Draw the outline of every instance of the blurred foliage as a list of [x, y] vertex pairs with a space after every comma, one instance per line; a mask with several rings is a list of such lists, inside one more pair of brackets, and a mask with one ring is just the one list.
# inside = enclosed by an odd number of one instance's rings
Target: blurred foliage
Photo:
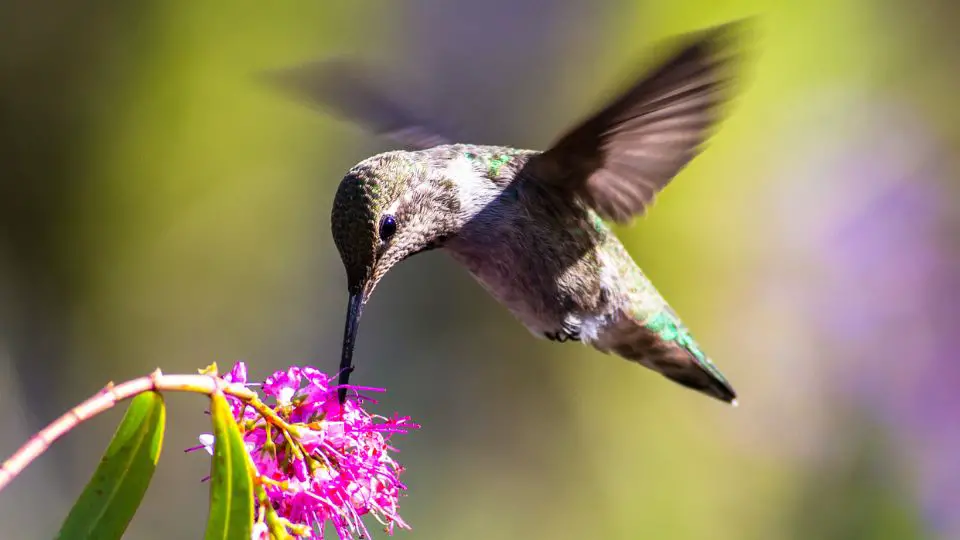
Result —
[[[391, 84], [397, 93], [443, 113], [479, 141], [541, 147], [583, 114], [664, 37], [748, 15], [759, 16], [742, 93], [711, 147], [677, 178], [648, 217], [621, 231], [631, 251], [743, 395], [740, 409], [728, 409], [614, 357], [534, 339], [445, 256], [436, 252], [408, 260], [385, 279], [367, 309], [357, 351], [357, 382], [389, 388], [382, 408], [413, 415], [424, 430], [398, 441], [411, 489], [402, 510], [416, 538], [920, 538], [931, 528], [902, 427], [887, 417], [858, 416], [877, 403], [844, 397], [860, 371], [855, 338], [845, 347], [828, 339], [824, 312], [800, 312], [795, 297], [820, 295], [834, 255], [810, 236], [828, 226], [817, 204], [844, 212], [857, 206], [864, 190], [837, 191], [851, 175], [844, 159], [874, 160], [877, 150], [848, 151], [871, 136], [900, 129], [885, 123], [887, 107], [905, 108], [937, 151], [917, 150], [920, 138], [899, 138], [886, 155], [941, 159], [930, 182], [943, 184], [956, 169], [960, 131], [954, 99], [960, 79], [952, 2], [884, 0], [610, 2], [526, 0], [310, 3], [5, 0], [0, 5], [0, 140], [5, 150], [0, 195], [0, 402], [4, 408], [0, 451], [8, 454], [35, 429], [110, 380], [140, 375], [159, 365], [165, 372], [190, 371], [214, 361], [247, 360], [261, 374], [298, 360], [335, 370], [346, 298], [344, 279], [328, 228], [331, 196], [343, 172], [366, 155], [389, 149], [388, 143], [276, 96], [255, 81], [256, 72], [322, 56], [345, 54], [377, 57], [402, 75]], [[100, 442], [118, 420], [110, 416], [67, 438], [0, 497], [0, 522], [17, 522], [21, 538], [49, 538], [97, 461]], [[131, 527], [130, 538], [195, 538], [204, 525], [205, 462], [169, 454]], [[168, 448], [190, 447], [207, 422], [195, 401], [171, 401]]]
[[923, 529], [919, 514], [909, 502], [914, 498], [911, 487], [890, 464], [897, 461], [896, 450], [892, 448], [887, 433], [868, 414], [847, 414], [838, 421], [850, 441], [840, 453], [831, 456], [813, 470], [805, 481], [810, 488], [801, 492], [802, 496], [796, 508], [795, 524], [788, 529], [793, 533], [785, 536], [800, 539], [841, 540], [855, 538], [888, 539], [916, 538]]

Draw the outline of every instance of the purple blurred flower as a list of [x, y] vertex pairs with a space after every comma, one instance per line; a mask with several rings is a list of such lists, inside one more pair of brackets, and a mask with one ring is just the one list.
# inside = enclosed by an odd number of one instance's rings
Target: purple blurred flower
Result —
[[[272, 509], [290, 526], [287, 530], [297, 538], [323, 538], [323, 527], [327, 520], [331, 522], [340, 539], [370, 536], [360, 517], [371, 513], [390, 535], [395, 527], [410, 528], [398, 515], [398, 498], [405, 485], [398, 479], [403, 469], [390, 455], [392, 447], [387, 444], [391, 434], [418, 428], [407, 416], [388, 418], [371, 414], [361, 408], [362, 396], [350, 397], [341, 409], [337, 399], [337, 386], [331, 385], [332, 378], [311, 367], [295, 367], [276, 372], [260, 385], [265, 403], [283, 422], [266, 419], [251, 406], [234, 397], [227, 396], [236, 419], [244, 433], [244, 439]], [[239, 362], [222, 378], [230, 384], [248, 386], [245, 363]], [[200, 438], [201, 445], [188, 450], [205, 449], [212, 454], [213, 436], [204, 433]], [[267, 538], [265, 525], [258, 523], [256, 538]], [[383, 391], [375, 388], [350, 387], [354, 390]], [[257, 502], [257, 516], [262, 513]]]

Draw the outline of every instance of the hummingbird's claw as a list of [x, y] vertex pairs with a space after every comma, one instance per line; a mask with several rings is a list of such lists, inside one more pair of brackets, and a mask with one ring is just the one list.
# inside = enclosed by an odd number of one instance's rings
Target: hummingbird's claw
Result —
[[580, 341], [580, 335], [578, 331], [573, 331], [571, 332], [564, 329], [553, 333], [545, 333], [544, 335], [548, 340], [561, 343], [565, 342], [569, 340], [576, 341]]

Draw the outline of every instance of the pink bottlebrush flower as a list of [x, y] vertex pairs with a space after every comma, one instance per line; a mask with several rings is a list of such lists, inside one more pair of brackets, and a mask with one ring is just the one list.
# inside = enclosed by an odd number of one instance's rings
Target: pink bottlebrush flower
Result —
[[[364, 399], [358, 396], [349, 398], [342, 408], [337, 399], [337, 387], [331, 384], [332, 378], [311, 367], [294, 367], [267, 377], [261, 386], [264, 404], [269, 407], [285, 422], [285, 426], [278, 426], [264, 418], [250, 405], [228, 396], [234, 416], [244, 433], [244, 439], [271, 506], [278, 516], [293, 526], [287, 530], [298, 539], [323, 538], [323, 525], [330, 521], [340, 539], [369, 538], [369, 533], [361, 518], [370, 513], [390, 535], [395, 527], [410, 528], [398, 515], [399, 493], [407, 488], [398, 478], [403, 469], [390, 455], [392, 448], [387, 444], [391, 435], [418, 428], [408, 417], [387, 418], [368, 413], [361, 406]], [[244, 362], [239, 362], [223, 378], [227, 383], [248, 386]], [[212, 435], [200, 435], [201, 445], [188, 450], [204, 449], [212, 453]], [[378, 391], [383, 389], [350, 387], [355, 390]], [[258, 523], [258, 534], [263, 535], [263, 525]], [[261, 515], [258, 501], [256, 515]]]

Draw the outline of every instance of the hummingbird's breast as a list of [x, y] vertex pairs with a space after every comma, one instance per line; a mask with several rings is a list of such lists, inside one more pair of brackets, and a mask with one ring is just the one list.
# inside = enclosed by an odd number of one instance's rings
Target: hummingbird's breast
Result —
[[532, 182], [515, 180], [485, 204], [463, 224], [459, 233], [446, 244], [447, 251], [472, 274], [491, 295], [504, 305], [532, 332], [539, 337], [560, 332], [576, 337], [586, 330], [585, 340], [596, 334], [598, 322], [615, 311], [620, 296], [617, 280], [617, 268], [608, 251], [610, 241], [619, 243], [599, 218], [578, 202], [560, 198]]

